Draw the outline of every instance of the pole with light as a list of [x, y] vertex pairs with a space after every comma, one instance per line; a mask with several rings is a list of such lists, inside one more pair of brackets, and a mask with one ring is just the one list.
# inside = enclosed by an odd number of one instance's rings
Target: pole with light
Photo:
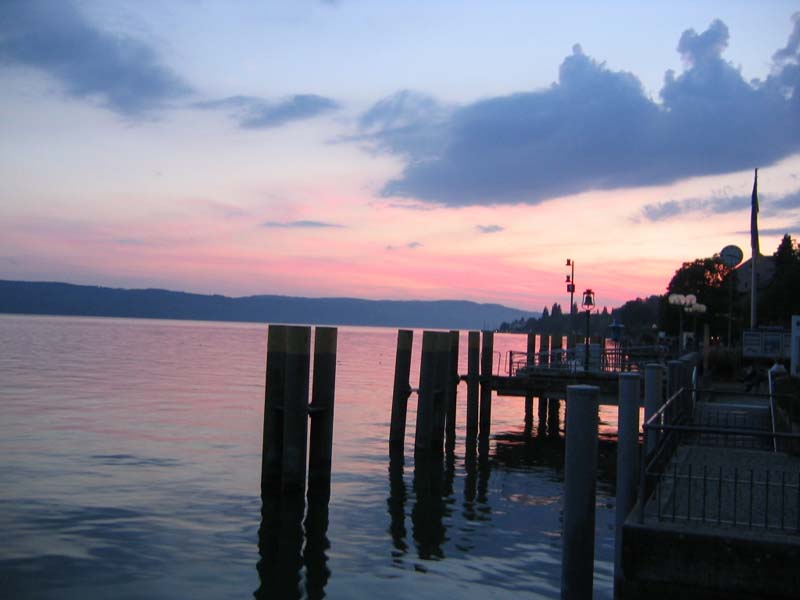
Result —
[[566, 275], [567, 291], [570, 295], [570, 336], [572, 339], [574, 345], [575, 334], [574, 313], [574, 294], [575, 290], [574, 275], [575, 262], [571, 259], [567, 257], [566, 262], [566, 266], [571, 268], [571, 273]]
[[588, 373], [589, 367], [589, 355], [590, 333], [590, 317], [591, 311], [596, 307], [594, 291], [590, 289], [586, 289], [583, 293], [582, 302], [582, 307], [586, 312], [586, 331], [585, 344], [584, 367], [584, 371]]
[[674, 293], [669, 295], [668, 300], [669, 304], [679, 307], [679, 334], [678, 347], [680, 352], [684, 349], [683, 338], [683, 313], [685, 309], [694, 305], [697, 303], [697, 297], [693, 294], [689, 294], [687, 295]]

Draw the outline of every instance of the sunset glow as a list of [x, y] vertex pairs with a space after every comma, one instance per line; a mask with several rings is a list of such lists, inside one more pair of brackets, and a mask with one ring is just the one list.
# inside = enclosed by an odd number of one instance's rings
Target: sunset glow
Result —
[[[0, 12], [0, 108], [0, 279], [59, 281], [119, 287], [152, 287], [231, 295], [269, 294], [387, 299], [465, 299], [533, 310], [570, 300], [564, 289], [565, 258], [575, 259], [577, 288], [593, 287], [599, 305], [616, 306], [631, 298], [662, 292], [680, 264], [737, 243], [749, 257], [749, 197], [754, 166], [759, 169], [761, 250], [771, 254], [784, 233], [800, 235], [800, 88], [780, 68], [798, 63], [800, 18], [792, 17], [793, 3], [679, 3], [662, 8], [622, 2], [598, 15], [589, 3], [574, 11], [513, 3], [501, 13], [490, 4], [407, 3], [309, 2], [167, 4], [163, 8], [147, 2], [5, 3]], [[698, 98], [720, 64], [747, 89], [737, 96]], [[586, 84], [602, 108], [569, 104]], [[122, 50], [97, 57], [116, 41], [141, 54], [133, 65]], [[706, 150], [678, 132], [685, 125], [687, 137], [705, 127]], [[762, 103], [785, 99], [785, 112], [761, 112]], [[54, 39], [66, 40], [54, 59], [49, 53]], [[712, 119], [690, 103], [712, 105]]]

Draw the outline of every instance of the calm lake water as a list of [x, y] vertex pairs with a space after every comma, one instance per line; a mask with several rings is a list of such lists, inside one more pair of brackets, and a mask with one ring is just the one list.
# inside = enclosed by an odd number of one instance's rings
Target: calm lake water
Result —
[[[0, 558], [0, 595], [9, 598], [330, 598], [480, 598], [559, 597], [560, 578], [563, 442], [525, 425], [523, 399], [494, 399], [492, 413], [492, 438], [488, 457], [464, 456], [466, 384], [459, 386], [458, 441], [437, 485], [416, 488], [413, 455], [415, 396], [410, 397], [405, 465], [389, 465], [388, 438], [396, 338], [396, 329], [344, 327], [339, 329], [332, 488], [329, 505], [312, 506], [303, 522], [302, 506], [271, 507], [262, 524], [260, 478], [267, 325], [118, 319], [0, 316]], [[595, 596], [612, 598], [613, 548], [613, 442], [601, 443], [597, 506]], [[524, 336], [496, 335], [495, 350], [525, 349]], [[415, 332], [411, 384], [417, 385], [422, 332]], [[466, 372], [466, 333], [462, 333], [460, 372]], [[616, 409], [603, 409], [600, 419], [613, 427]]]

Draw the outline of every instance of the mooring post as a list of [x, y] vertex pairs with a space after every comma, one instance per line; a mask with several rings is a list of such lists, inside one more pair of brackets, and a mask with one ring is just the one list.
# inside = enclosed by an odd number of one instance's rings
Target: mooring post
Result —
[[279, 493], [280, 487], [282, 464], [283, 432], [283, 414], [286, 368], [286, 346], [287, 328], [283, 325], [268, 325], [266, 369], [266, 378], [262, 446], [262, 466], [261, 489], [262, 495]]
[[330, 327], [316, 327], [315, 334], [311, 400], [309, 412], [311, 418], [309, 448], [308, 495], [324, 495], [330, 493], [334, 415], [336, 362], [338, 329]]
[[407, 404], [411, 391], [410, 378], [411, 355], [413, 339], [413, 330], [402, 329], [398, 331], [393, 396], [391, 414], [390, 437], [390, 446], [403, 446], [405, 439], [405, 435], [407, 416]]
[[482, 333], [481, 369], [480, 417], [480, 424], [479, 435], [487, 440], [490, 432], [491, 414], [491, 402], [493, 366], [493, 331], [485, 330]]
[[551, 341], [550, 335], [540, 334], [539, 359], [539, 366], [546, 368], [550, 366], [550, 339]]
[[468, 357], [467, 422], [466, 428], [467, 442], [474, 442], [478, 433], [479, 395], [479, 375], [480, 353], [480, 332], [476, 331], [470, 331], [468, 335]]
[[449, 333], [441, 332], [435, 332], [435, 339], [434, 396], [434, 403], [432, 437], [432, 448], [435, 454], [442, 454], [445, 436], [445, 426], [447, 411], [448, 375], [448, 366], [450, 358], [450, 338]]
[[598, 445], [598, 415], [599, 387], [584, 385], [567, 386], [567, 412], [564, 487], [562, 577], [561, 582], [561, 598], [568, 599], [592, 599], [593, 581], [596, 480]]
[[449, 351], [447, 367], [446, 392], [446, 447], [451, 450], [455, 447], [456, 433], [457, 397], [459, 378], [458, 366], [459, 350], [459, 331], [454, 330], [449, 332]]
[[[528, 332], [527, 337], [526, 362], [526, 366], [530, 368], [535, 368], [535, 339], [536, 337], [534, 332]], [[533, 395], [529, 394], [525, 396], [525, 423], [527, 428], [530, 428], [532, 423], [533, 403]]]
[[285, 389], [283, 434], [282, 491], [292, 493], [305, 491], [308, 423], [309, 370], [310, 366], [310, 338], [311, 328], [306, 326], [288, 326], [287, 331], [286, 356], [286, 382]]
[[562, 336], [559, 334], [551, 336], [551, 355], [550, 366], [556, 368], [560, 368], [563, 358], [562, 354], [563, 340]]
[[436, 360], [436, 333], [431, 331], [423, 331], [423, 337], [417, 409], [415, 441], [415, 453], [431, 451], [433, 428]]
[[[650, 363], [645, 365], [644, 385], [644, 422], [647, 423], [663, 404], [663, 370], [661, 365], [656, 363]], [[649, 430], [644, 441], [644, 452], [645, 456], [655, 449], [659, 437], [657, 431]]]
[[621, 593], [622, 585], [622, 529], [626, 518], [635, 504], [639, 470], [639, 420], [641, 376], [637, 373], [619, 373], [618, 408], [618, 433], [616, 489], [615, 541], [614, 584], [617, 595]]

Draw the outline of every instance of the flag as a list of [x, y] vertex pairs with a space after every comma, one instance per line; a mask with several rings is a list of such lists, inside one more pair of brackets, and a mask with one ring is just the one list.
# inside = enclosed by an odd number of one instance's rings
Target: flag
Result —
[[756, 167], [755, 172], [754, 181], [751, 199], [751, 247], [753, 258], [759, 255], [759, 243], [758, 232], [757, 215], [759, 211], [757, 188], [757, 182], [758, 170]]

